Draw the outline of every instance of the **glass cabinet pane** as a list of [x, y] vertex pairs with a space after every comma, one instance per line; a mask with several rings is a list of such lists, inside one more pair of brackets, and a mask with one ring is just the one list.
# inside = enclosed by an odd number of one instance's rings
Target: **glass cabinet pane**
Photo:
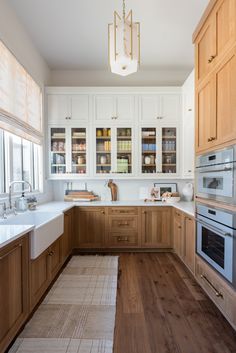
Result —
[[157, 137], [156, 128], [142, 128], [142, 173], [148, 174], [157, 172]]
[[99, 174], [107, 174], [111, 172], [111, 129], [109, 128], [96, 128], [96, 173]]
[[132, 129], [130, 128], [117, 128], [117, 156], [116, 160], [117, 166], [116, 172], [118, 173], [122, 173], [131, 174], [132, 172]]
[[65, 174], [66, 172], [66, 129], [64, 128], [51, 128], [51, 174]]
[[87, 170], [86, 149], [87, 151], [86, 138], [86, 128], [72, 128], [71, 131], [71, 143], [72, 149], [71, 153], [72, 153], [71, 159], [72, 163], [72, 173], [75, 174], [86, 174]]
[[176, 149], [177, 144], [176, 137], [176, 128], [162, 128], [162, 172], [171, 174], [172, 173], [176, 173], [177, 170], [176, 165], [176, 153], [177, 147]]

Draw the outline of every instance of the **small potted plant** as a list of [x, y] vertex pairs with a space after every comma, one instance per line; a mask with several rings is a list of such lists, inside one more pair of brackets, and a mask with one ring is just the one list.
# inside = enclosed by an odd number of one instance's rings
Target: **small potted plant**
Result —
[[37, 204], [37, 198], [34, 196], [27, 198], [28, 208], [28, 209], [32, 211], [32, 210], [36, 210]]

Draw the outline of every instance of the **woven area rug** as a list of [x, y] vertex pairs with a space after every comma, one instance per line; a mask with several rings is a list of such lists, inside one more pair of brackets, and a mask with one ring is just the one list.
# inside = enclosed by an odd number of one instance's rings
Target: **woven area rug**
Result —
[[11, 349], [9, 353], [112, 353], [113, 349], [113, 338], [115, 323], [116, 297], [117, 290], [118, 256], [74, 256], [70, 261], [55, 283], [43, 302], [39, 307]]

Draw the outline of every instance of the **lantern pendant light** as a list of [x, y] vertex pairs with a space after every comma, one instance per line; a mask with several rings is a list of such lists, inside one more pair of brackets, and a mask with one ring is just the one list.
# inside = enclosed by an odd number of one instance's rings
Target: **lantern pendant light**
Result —
[[131, 74], [137, 72], [140, 62], [140, 23], [136, 22], [133, 22], [133, 18], [132, 9], [126, 17], [125, 0], [123, 0], [123, 14], [122, 18], [115, 10], [114, 15], [114, 23], [108, 25], [109, 61], [111, 72], [122, 76], [126, 76]]

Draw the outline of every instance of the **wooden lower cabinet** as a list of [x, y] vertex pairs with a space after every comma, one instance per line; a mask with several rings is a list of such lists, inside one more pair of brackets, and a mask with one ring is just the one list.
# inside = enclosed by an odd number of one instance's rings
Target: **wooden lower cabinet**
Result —
[[195, 270], [195, 248], [196, 244], [195, 235], [195, 220], [191, 217], [180, 211], [174, 209], [174, 251], [191, 271], [193, 274]]
[[236, 330], [236, 292], [211, 268], [196, 254], [196, 279], [207, 294], [217, 306], [232, 325]]
[[40, 300], [46, 291], [50, 284], [57, 274], [61, 267], [61, 263], [60, 246], [61, 239], [59, 238], [47, 249], [37, 258], [31, 261], [30, 270], [30, 306], [32, 310], [35, 306]]
[[73, 209], [64, 213], [64, 232], [60, 239], [60, 252], [61, 250], [60, 256], [61, 256], [60, 260], [62, 264], [66, 261], [69, 256], [70, 256], [74, 246], [73, 247], [74, 242], [73, 235], [73, 222], [74, 220], [73, 215], [74, 211]]
[[99, 248], [103, 248], [105, 245], [105, 207], [100, 207], [92, 206], [90, 207], [77, 207], [75, 213], [75, 217], [76, 221], [75, 225], [76, 243], [76, 248], [86, 248], [90, 249]]
[[8, 245], [0, 249], [0, 274], [1, 278], [0, 285], [0, 352], [4, 352], [27, 318], [29, 314], [29, 297], [28, 293], [29, 269], [29, 243], [28, 234]]
[[172, 216], [171, 208], [167, 206], [163, 207], [155, 207], [150, 206], [150, 207], [141, 207], [142, 223], [142, 229], [141, 246], [144, 248], [166, 248], [164, 249], [172, 248], [172, 233], [171, 214]]

